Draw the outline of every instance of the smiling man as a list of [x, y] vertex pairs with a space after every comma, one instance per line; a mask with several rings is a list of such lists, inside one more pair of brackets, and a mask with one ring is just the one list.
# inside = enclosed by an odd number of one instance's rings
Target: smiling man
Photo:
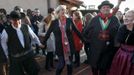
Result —
[[94, 17], [84, 30], [84, 32], [83, 32], [85, 37], [89, 37], [87, 38], [90, 44], [89, 57], [89, 63], [92, 69], [93, 75], [106, 75], [107, 71], [109, 68], [112, 61], [113, 55], [114, 55], [116, 50], [114, 46], [114, 41], [118, 28], [120, 25], [118, 19], [114, 16], [113, 15], [110, 11], [113, 7], [114, 5], [110, 3], [110, 2], [106, 0], [107, 1], [103, 1], [98, 7], [98, 8], [100, 11], [100, 13], [95, 17]]
[[1, 37], [1, 44], [5, 54], [10, 63], [9, 66], [10, 64], [9, 71], [9, 75], [25, 75], [25, 72], [28, 75], [38, 75], [38, 70], [39, 72], [38, 66], [34, 58], [33, 50], [31, 48], [31, 42], [37, 43], [40, 47], [43, 47], [35, 33], [34, 33], [28, 25], [21, 24], [21, 16], [20, 12], [14, 11], [13, 10], [10, 14], [11, 21], [11, 25], [7, 26], [2, 32]]

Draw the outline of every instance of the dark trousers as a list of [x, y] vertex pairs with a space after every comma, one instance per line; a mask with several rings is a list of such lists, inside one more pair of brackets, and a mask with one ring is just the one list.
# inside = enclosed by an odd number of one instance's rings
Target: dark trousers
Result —
[[8, 67], [7, 63], [0, 63], [0, 75], [8, 75]]
[[76, 51], [75, 54], [75, 62], [74, 62], [76, 66], [80, 66], [80, 55], [78, 51]]
[[54, 67], [53, 62], [53, 56], [54, 58], [53, 52], [48, 52], [46, 56], [46, 61], [45, 68], [48, 69], [51, 67]]
[[[64, 56], [59, 56], [58, 59], [59, 57], [58, 64], [56, 70], [56, 75], [61, 75], [61, 73], [65, 65], [65, 63]], [[72, 69], [73, 71], [72, 67], [72, 64], [67, 64], [67, 75], [72, 75]], [[70, 58], [70, 60], [71, 60], [71, 59]]]
[[10, 75], [38, 75], [39, 69], [39, 67], [37, 63], [33, 57], [29, 57], [31, 58], [27, 58], [23, 60], [19, 59], [20, 60], [17, 59], [16, 61], [16, 58], [11, 58], [10, 61], [9, 74]]
[[36, 53], [39, 54], [39, 47], [36, 43]]
[[96, 68], [92, 68], [92, 71], [93, 75], [106, 75], [107, 74], [107, 70], [102, 69], [102, 70]]
[[87, 62], [89, 58], [90, 45], [91, 44], [87, 43], [84, 45], [84, 49], [87, 56]]

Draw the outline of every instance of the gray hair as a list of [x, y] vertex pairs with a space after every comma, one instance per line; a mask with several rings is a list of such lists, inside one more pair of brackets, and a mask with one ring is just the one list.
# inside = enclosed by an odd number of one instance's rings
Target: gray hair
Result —
[[125, 13], [131, 12], [133, 16], [134, 19], [134, 10], [129, 10]]
[[[59, 12], [63, 9], [67, 10], [66, 9], [66, 5], [60, 5], [55, 9], [56, 17], [57, 18], [59, 18]], [[66, 17], [69, 17], [67, 16], [69, 15], [65, 14]]]
[[56, 14], [60, 13], [58, 12], [61, 11], [62, 9], [66, 9], [66, 5], [59, 5], [55, 10]]

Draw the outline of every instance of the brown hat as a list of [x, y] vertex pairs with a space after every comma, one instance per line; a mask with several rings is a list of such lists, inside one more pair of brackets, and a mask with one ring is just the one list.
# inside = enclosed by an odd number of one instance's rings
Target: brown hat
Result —
[[113, 8], [114, 5], [108, 1], [106, 0], [102, 2], [98, 7], [98, 9], [102, 9], [100, 8], [105, 5], [109, 5], [111, 9], [112, 8]]

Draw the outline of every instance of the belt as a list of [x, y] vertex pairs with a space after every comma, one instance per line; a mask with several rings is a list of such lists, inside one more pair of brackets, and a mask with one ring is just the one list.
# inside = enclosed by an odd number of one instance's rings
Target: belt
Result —
[[33, 51], [31, 50], [26, 51], [21, 53], [14, 54], [11, 54], [11, 56], [16, 58], [24, 56]]

